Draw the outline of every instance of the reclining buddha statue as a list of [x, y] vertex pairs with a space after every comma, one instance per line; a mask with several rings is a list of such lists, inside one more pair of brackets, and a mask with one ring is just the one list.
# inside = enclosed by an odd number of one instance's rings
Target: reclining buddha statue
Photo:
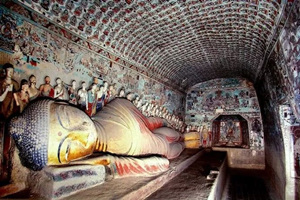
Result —
[[[9, 124], [9, 131], [14, 140], [19, 151], [20, 158], [23, 165], [33, 170], [40, 170], [46, 166], [72, 164], [97, 164], [110, 165], [110, 168], [116, 170], [119, 175], [124, 174], [124, 165], [126, 173], [147, 174], [158, 173], [167, 170], [169, 166], [169, 159], [176, 158], [184, 150], [185, 146], [182, 135], [170, 127], [165, 119], [157, 117], [145, 117], [130, 101], [120, 98], [116, 98], [95, 115], [91, 118], [84, 112], [70, 104], [46, 99], [38, 100], [30, 104], [21, 115], [12, 118]], [[108, 152], [109, 154], [90, 159], [85, 158], [96, 152]]]

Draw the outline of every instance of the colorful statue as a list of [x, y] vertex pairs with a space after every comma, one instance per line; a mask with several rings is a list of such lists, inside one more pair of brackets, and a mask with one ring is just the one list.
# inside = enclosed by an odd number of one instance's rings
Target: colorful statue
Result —
[[125, 89], [123, 88], [121, 88], [118, 95], [119, 98], [124, 98], [125, 96]]
[[133, 102], [134, 98], [135, 100], [135, 95], [133, 93], [129, 92], [126, 96], [126, 97], [129, 101]]
[[96, 112], [100, 111], [103, 107], [104, 105], [105, 94], [104, 93], [104, 87], [102, 84], [99, 88], [99, 90], [97, 92], [97, 99]]
[[138, 101], [139, 103], [140, 97], [138, 96], [137, 95], [133, 102], [133, 103], [137, 108]]
[[104, 104], [105, 106], [109, 101], [110, 95], [110, 91], [108, 89], [108, 83], [106, 82], [104, 82], [103, 85], [104, 86], [103, 91], [105, 95]]
[[86, 112], [89, 116], [93, 116], [96, 112], [97, 98], [97, 86], [94, 82], [89, 90], [88, 89], [88, 95], [88, 110], [87, 108]]
[[54, 96], [54, 90], [51, 84], [50, 83], [51, 80], [49, 76], [46, 76], [44, 80], [45, 80], [45, 83], [41, 85], [39, 89], [40, 91], [41, 96], [49, 97], [53, 98]]
[[76, 80], [73, 80], [71, 84], [71, 88], [70, 86], [68, 91], [69, 97], [69, 102], [72, 104], [77, 105], [77, 99], [76, 84]]
[[99, 79], [96, 77], [94, 77], [93, 80], [93, 84], [96, 84], [97, 88], [96, 89], [98, 92], [99, 88]]
[[21, 82], [21, 90], [18, 92], [14, 93], [14, 98], [17, 106], [18, 106], [20, 114], [21, 113], [22, 113], [24, 109], [27, 105], [29, 103], [29, 99], [28, 88], [29, 88], [28, 81], [24, 79], [22, 79]]
[[142, 107], [143, 100], [140, 98], [137, 102], [136, 107], [139, 109], [143, 108]]
[[116, 95], [115, 85], [113, 84], [114, 85], [110, 85], [109, 88], [109, 97], [108, 102], [112, 101], [115, 97]]
[[36, 77], [33, 75], [32, 74], [29, 78], [29, 85], [28, 92], [30, 100], [31, 101], [37, 98], [40, 94], [40, 92], [36, 86]]
[[60, 78], [57, 78], [56, 81], [57, 84], [54, 89], [54, 99], [67, 100], [67, 92], [63, 82]]
[[86, 110], [88, 110], [88, 97], [86, 87], [86, 83], [84, 82], [82, 82], [82, 87], [78, 90], [78, 94], [79, 100], [78, 98], [78, 103], [80, 107], [83, 111]]
[[[152, 155], [155, 154], [162, 155], [169, 159], [175, 158], [180, 155], [184, 148], [181, 134], [171, 128], [165, 127], [167, 124], [165, 120], [161, 118], [147, 118], [141, 114], [131, 102], [125, 99], [117, 98], [111, 102], [106, 106], [91, 119], [83, 112], [75, 107], [59, 102], [47, 99], [37, 101], [29, 105], [20, 116], [14, 117], [9, 124], [9, 131], [14, 140], [19, 150], [21, 160], [23, 165], [34, 170], [39, 170], [48, 165], [63, 165], [90, 155], [94, 152], [108, 152], [119, 155], [130, 156]], [[96, 159], [92, 163], [106, 164], [116, 168], [116, 163], [110, 163], [113, 161], [100, 162], [102, 158]], [[133, 161], [138, 159], [132, 159], [131, 165], [139, 165]], [[127, 169], [131, 171], [131, 167]], [[156, 170], [154, 165], [153, 170]]]
[[12, 78], [14, 73], [14, 68], [12, 64], [8, 63], [7, 63], [3, 65], [3, 69], [5, 70], [5, 78], [0, 80], [0, 118], [7, 118], [12, 115], [15, 111], [14, 108], [15, 102], [14, 98], [13, 93], [19, 90], [19, 84]]

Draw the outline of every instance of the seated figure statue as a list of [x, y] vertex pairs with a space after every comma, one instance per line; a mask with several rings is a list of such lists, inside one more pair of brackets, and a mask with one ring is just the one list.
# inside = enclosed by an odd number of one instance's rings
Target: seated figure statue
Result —
[[[73, 106], [63, 102], [56, 102], [52, 100], [46, 99], [36, 101], [29, 105], [20, 116], [14, 117], [9, 124], [9, 130], [19, 150], [19, 154], [23, 165], [34, 170], [40, 170], [44, 167], [50, 165], [61, 165], [76, 161], [88, 156], [96, 152], [107, 152], [119, 155], [125, 155], [124, 159], [131, 163], [127, 166], [132, 166], [134, 171], [140, 168], [138, 159], [147, 159], [147, 157], [139, 157], [135, 158], [127, 156], [160, 155], [155, 157], [155, 162], [158, 166], [160, 162], [164, 171], [168, 168], [168, 159], [176, 158], [184, 150], [185, 146], [180, 133], [171, 128], [167, 127], [167, 121], [162, 118], [154, 117], [145, 117], [129, 100], [118, 98], [112, 101], [93, 117], [91, 118], [84, 112]], [[101, 164], [106, 163], [94, 160], [92, 164]], [[153, 168], [147, 170], [159, 170], [159, 167], [151, 165]], [[117, 162], [112, 168], [116, 168], [120, 167]], [[111, 163], [113, 156], [110, 157]]]

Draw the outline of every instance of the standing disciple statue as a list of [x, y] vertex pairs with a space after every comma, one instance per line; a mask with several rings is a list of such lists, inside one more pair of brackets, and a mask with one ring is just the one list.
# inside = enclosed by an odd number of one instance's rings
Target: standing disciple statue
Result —
[[96, 89], [98, 92], [99, 88], [99, 79], [95, 77], [93, 79], [93, 84], [96, 84]]
[[14, 98], [17, 106], [18, 106], [20, 114], [21, 113], [22, 113], [24, 109], [27, 105], [29, 102], [30, 97], [29, 96], [28, 92], [29, 84], [28, 86], [28, 81], [24, 79], [22, 79], [21, 82], [21, 88], [19, 92], [14, 93]]
[[13, 93], [19, 90], [19, 85], [13, 78], [14, 72], [14, 68], [12, 64], [8, 63], [7, 63], [3, 65], [3, 69], [5, 72], [5, 78], [0, 80], [0, 119], [7, 118], [13, 114], [14, 112], [14, 107], [15, 103]]
[[79, 99], [78, 100], [78, 104], [83, 111], [88, 110], [88, 96], [86, 88], [86, 83], [84, 82], [82, 82], [82, 86], [78, 91], [78, 95]]
[[118, 95], [119, 98], [125, 98], [125, 89], [123, 88], [121, 88]]
[[133, 102], [133, 104], [137, 107], [138, 102], [140, 99], [141, 98], [137, 95]]
[[63, 81], [59, 78], [57, 78], [56, 81], [57, 84], [54, 89], [54, 99], [66, 100], [66, 93]]
[[133, 93], [129, 92], [126, 96], [126, 97], [129, 101], [133, 102], [135, 95]]
[[137, 101], [136, 107], [140, 110], [141, 110], [143, 101], [141, 98]]
[[104, 105], [105, 94], [104, 93], [104, 87], [102, 84], [99, 88], [99, 90], [97, 92], [97, 99], [96, 112], [100, 111], [103, 107]]
[[115, 85], [113, 84], [109, 86], [109, 95], [108, 102], [112, 101], [115, 97], [116, 96], [116, 92]]
[[46, 76], [44, 80], [45, 82], [45, 83], [41, 85], [39, 89], [40, 91], [41, 96], [49, 97], [53, 98], [54, 96], [54, 90], [51, 84], [50, 85], [51, 80], [49, 76]]
[[70, 86], [68, 91], [69, 97], [69, 102], [72, 104], [77, 105], [77, 99], [76, 84], [76, 80], [73, 80], [71, 83], [71, 88]]
[[94, 82], [89, 90], [88, 89], [88, 95], [88, 110], [87, 108], [86, 112], [89, 116], [93, 116], [96, 112], [97, 98], [97, 86]]
[[29, 78], [29, 85], [28, 92], [30, 100], [31, 101], [37, 98], [40, 94], [40, 92], [36, 86], [36, 77], [33, 75], [32, 74]]
[[108, 89], [108, 82], [105, 81], [103, 84], [104, 88], [103, 89], [105, 95], [104, 104], [105, 106], [109, 101], [110, 95], [110, 91]]

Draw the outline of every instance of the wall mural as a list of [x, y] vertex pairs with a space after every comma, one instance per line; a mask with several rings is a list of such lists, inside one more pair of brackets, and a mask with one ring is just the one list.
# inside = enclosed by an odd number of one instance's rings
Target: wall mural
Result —
[[[227, 1], [223, 0], [203, 1], [186, 0], [178, 1], [174, 0], [166, 1], [151, 0], [147, 1], [117, 1], [112, 0], [102, 1], [98, 0], [92, 1], [72, 1], [17, 0], [6, 2], [5, 6], [26, 17], [76, 42], [80, 42], [85, 46], [96, 44], [102, 46], [101, 53], [108, 54], [113, 52], [135, 63], [139, 70], [154, 74], [158, 79], [180, 87], [181, 81], [186, 80], [186, 86], [188, 87], [200, 82], [222, 76], [231, 77], [232, 74], [254, 78], [264, 56], [266, 46], [273, 40], [272, 36], [277, 30], [276, 26], [287, 2], [278, 0], [260, 1], [256, 0], [246, 1]], [[235, 65], [241, 66], [242, 70], [237, 69]]]
[[[133, 69], [144, 75], [148, 76], [152, 76], [152, 78], [157, 80], [167, 85], [176, 89], [173, 84], [166, 83], [169, 79], [158, 74], [156, 74], [153, 77], [151, 70], [148, 69], [136, 63], [130, 62], [124, 59], [120, 56], [116, 56], [116, 53], [110, 53], [115, 51], [109, 51], [105, 50], [101, 47], [95, 42], [100, 34], [99, 31], [96, 31], [96, 35], [83, 39], [84, 34], [77, 35], [73, 33], [68, 32], [66, 29], [62, 28], [49, 20], [49, 19], [42, 17], [36, 13], [26, 9], [23, 7], [11, 1], [5, 5], [10, 9], [15, 12], [27, 19], [38, 24], [44, 28], [43, 30], [47, 29], [51, 31], [60, 36], [59, 39], [60, 40], [63, 38], [73, 42], [80, 45], [80, 46], [90, 50], [97, 53], [97, 54], [110, 59], [110, 60], [125, 66]], [[8, 50], [13, 50], [13, 43], [11, 42], [2, 44], [3, 47]], [[7, 30], [16, 23], [8, 23]], [[10, 35], [13, 36], [12, 31], [6, 31], [6, 35]], [[1, 7], [1, 12], [7, 12], [5, 8]], [[16, 15], [9, 12], [10, 17], [7, 18], [13, 18], [12, 15]], [[80, 30], [79, 28], [75, 30]], [[74, 31], [75, 29], [70, 30]], [[33, 42], [28, 41], [29, 43]], [[61, 54], [63, 56], [65, 55]]]
[[216, 79], [195, 85], [187, 92], [186, 105], [186, 123], [191, 125], [195, 130], [198, 127], [207, 126], [211, 131], [212, 127], [212, 121], [220, 115], [240, 115], [248, 121], [249, 132], [250, 148], [255, 149], [263, 149], [264, 145], [264, 136], [262, 128], [262, 121], [260, 113], [260, 110], [256, 94], [253, 84], [245, 79], [232, 78], [230, 79]]
[[277, 59], [277, 64], [280, 68], [284, 68], [285, 71], [282, 73], [286, 80], [286, 86], [289, 87], [290, 102], [291, 105], [297, 118], [300, 118], [300, 55], [300, 31], [299, 16], [300, 2], [296, 0], [290, 14], [286, 24], [279, 39], [279, 44], [276, 53], [280, 55]]
[[1, 57], [7, 57], [7, 54], [11, 55], [10, 60], [2, 60], [1, 63], [10, 62], [14, 64], [15, 68], [15, 74], [14, 76], [17, 81], [21, 81], [21, 79], [28, 79], [31, 74], [36, 75], [36, 82], [37, 86], [42, 84], [46, 75], [50, 75], [50, 83], [54, 88], [56, 78], [60, 77], [66, 86], [70, 86], [73, 79], [77, 81], [77, 89], [81, 87], [81, 82], [85, 80], [87, 89], [93, 82], [93, 77], [97, 77], [100, 86], [106, 81], [109, 85], [113, 84], [116, 90], [124, 88], [126, 93], [131, 92], [142, 97], [143, 101], [166, 107], [171, 113], [183, 116], [183, 108], [182, 104], [183, 94], [176, 92], [161, 84], [127, 67], [123, 66], [111, 61], [95, 52], [73, 43], [62, 37], [56, 35], [29, 22], [18, 16], [14, 15], [4, 8], [0, 7], [1, 18], [0, 21], [1, 31], [0, 39]]
[[[300, 128], [299, 123], [296, 118], [291, 107], [288, 105], [283, 105], [280, 114], [281, 121], [282, 123], [283, 137], [287, 139], [286, 145], [285, 148], [289, 150], [293, 150], [292, 156], [291, 156], [293, 160], [288, 163], [288, 164], [292, 166], [292, 170], [290, 173], [291, 177], [300, 177]], [[285, 155], [289, 157], [291, 155]]]

